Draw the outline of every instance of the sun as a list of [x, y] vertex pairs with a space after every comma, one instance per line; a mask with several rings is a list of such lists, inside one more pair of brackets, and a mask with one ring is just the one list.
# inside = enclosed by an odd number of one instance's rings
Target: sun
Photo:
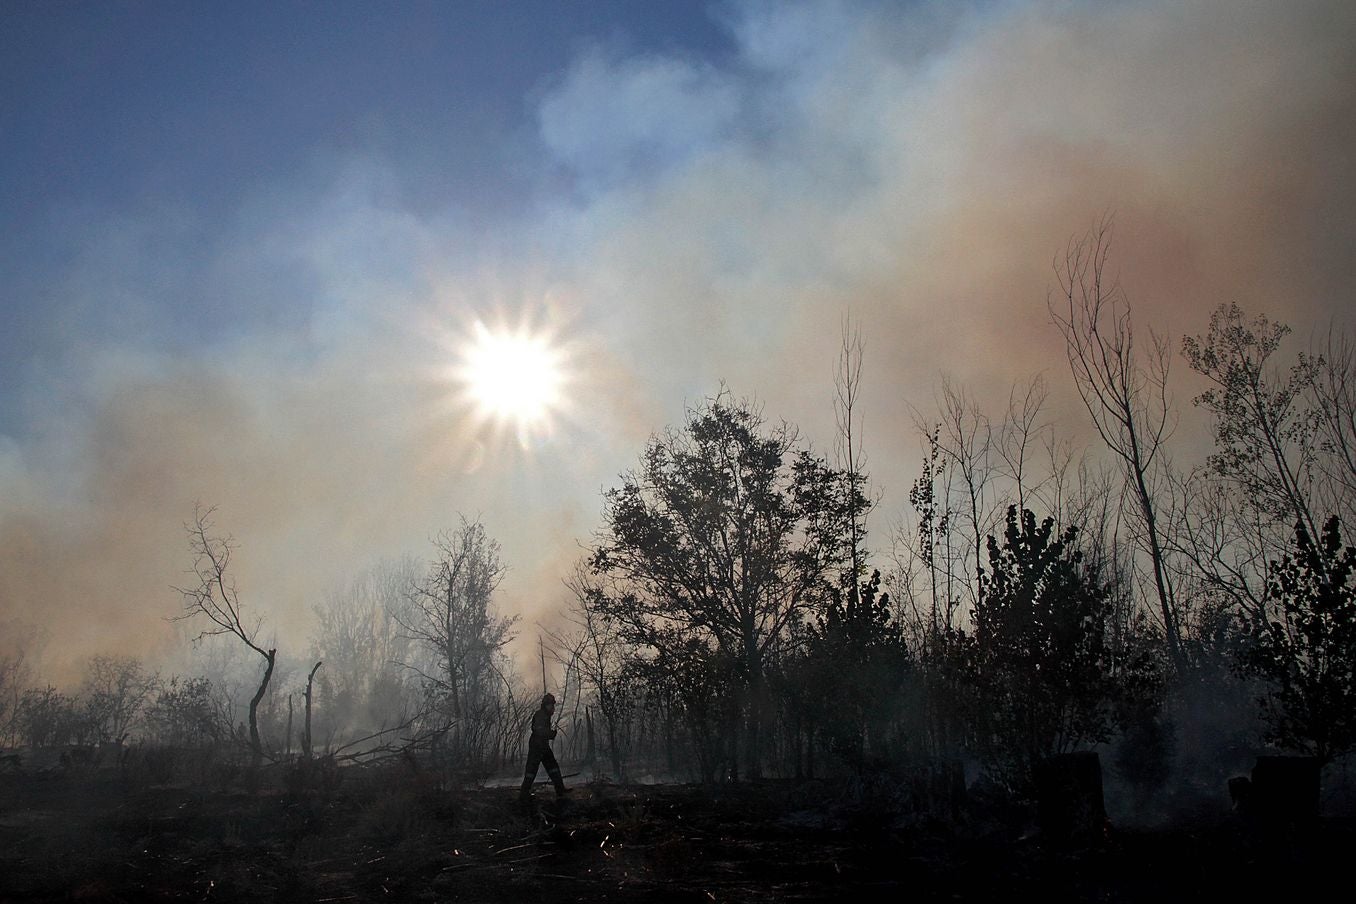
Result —
[[549, 430], [553, 414], [560, 410], [564, 404], [565, 370], [562, 352], [554, 346], [548, 333], [535, 333], [525, 326], [517, 329], [491, 329], [478, 321], [473, 328], [471, 338], [462, 349], [459, 375], [467, 396], [473, 403], [480, 417], [516, 428], [520, 436]]

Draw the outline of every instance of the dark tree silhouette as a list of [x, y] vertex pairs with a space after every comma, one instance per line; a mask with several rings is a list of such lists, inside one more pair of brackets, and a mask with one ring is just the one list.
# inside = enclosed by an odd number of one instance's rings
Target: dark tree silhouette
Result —
[[1317, 452], [1315, 413], [1304, 405], [1304, 396], [1316, 379], [1320, 360], [1302, 353], [1286, 375], [1277, 371], [1272, 359], [1290, 328], [1260, 315], [1249, 319], [1236, 304], [1221, 305], [1212, 315], [1207, 334], [1183, 340], [1183, 353], [1192, 369], [1208, 379], [1212, 385], [1194, 401], [1213, 416], [1216, 448], [1208, 463], [1213, 474], [1236, 482], [1260, 511], [1284, 524], [1300, 522], [1310, 538], [1319, 532], [1310, 499]]
[[1161, 492], [1166, 464], [1166, 444], [1177, 422], [1167, 389], [1170, 356], [1168, 342], [1151, 330], [1144, 364], [1137, 353], [1129, 303], [1123, 288], [1107, 270], [1113, 230], [1109, 218], [1070, 246], [1056, 272], [1061, 288], [1061, 302], [1050, 301], [1049, 309], [1066, 342], [1066, 353], [1076, 388], [1106, 448], [1119, 460], [1124, 470], [1127, 499], [1133, 500], [1132, 516], [1140, 529], [1134, 534], [1137, 545], [1147, 554], [1169, 657], [1179, 674], [1187, 668], [1181, 640], [1181, 614], [1167, 559], [1168, 543]]
[[842, 571], [848, 557], [848, 520], [865, 510], [865, 503], [851, 482], [808, 451], [798, 450], [795, 430], [784, 424], [767, 431], [759, 411], [722, 393], [689, 413], [685, 427], [653, 438], [644, 451], [639, 470], [624, 475], [622, 486], [605, 493], [604, 526], [589, 561], [596, 584], [591, 603], [624, 626], [629, 639], [661, 658], [685, 657], [691, 650], [709, 650], [733, 665], [743, 691], [744, 756], [750, 775], [759, 773], [767, 656], [795, 618], [824, 599], [828, 577]]
[[1243, 654], [1241, 663], [1244, 674], [1264, 680], [1269, 690], [1259, 701], [1270, 741], [1286, 748], [1300, 750], [1326, 763], [1356, 746], [1356, 585], [1351, 582], [1356, 565], [1356, 548], [1343, 545], [1338, 518], [1329, 517], [1316, 544], [1301, 522], [1296, 525], [1294, 553], [1271, 565], [1265, 600], [1275, 605], [1270, 613], [1246, 617], [1253, 643]]
[[709, 639], [694, 634], [681, 641], [667, 637], [661, 654], [633, 658], [628, 664], [627, 676], [646, 687], [654, 700], [665, 701], [678, 715], [687, 729], [702, 781], [709, 785], [729, 772], [735, 763], [737, 735], [728, 729], [740, 716], [741, 678], [738, 662]]
[[1110, 656], [1105, 645], [1106, 589], [1082, 565], [1082, 554], [1076, 547], [1077, 529], [1071, 526], [1056, 537], [1053, 518], [1038, 523], [1033, 512], [1008, 508], [1002, 543], [990, 535], [987, 547], [989, 566], [982, 578], [984, 590], [974, 611], [974, 633], [969, 639], [969, 666], [974, 688], [978, 746], [994, 775], [1016, 790], [1027, 790], [1034, 766], [1043, 758], [1109, 739], [1114, 695]]
[[173, 747], [200, 747], [212, 744], [229, 734], [231, 721], [210, 680], [206, 677], [184, 678], [174, 676], [160, 686], [146, 707], [146, 725], [149, 737], [162, 745]]
[[891, 614], [889, 595], [880, 591], [880, 572], [876, 571], [851, 594], [834, 587], [828, 604], [810, 634], [800, 695], [805, 703], [811, 725], [818, 727], [835, 753], [857, 774], [890, 756], [891, 732], [912, 664], [900, 627]]
[[262, 761], [263, 751], [258, 725], [258, 708], [267, 691], [276, 663], [276, 648], [265, 649], [258, 640], [262, 622], [260, 618], [248, 618], [229, 569], [236, 543], [232, 537], [215, 534], [212, 519], [215, 508], [196, 505], [193, 523], [185, 525], [194, 559], [191, 572], [195, 582], [177, 589], [183, 596], [183, 612], [177, 619], [209, 622], [198, 636], [232, 635], [264, 660], [265, 668], [259, 687], [249, 702], [248, 713], [249, 740], [253, 766], [257, 767]]

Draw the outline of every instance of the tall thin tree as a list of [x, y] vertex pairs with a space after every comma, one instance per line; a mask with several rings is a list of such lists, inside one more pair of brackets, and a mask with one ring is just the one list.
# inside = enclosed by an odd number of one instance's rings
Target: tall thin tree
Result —
[[1181, 616], [1167, 561], [1168, 544], [1157, 492], [1168, 463], [1167, 442], [1178, 422], [1168, 393], [1169, 342], [1150, 331], [1149, 351], [1143, 363], [1138, 356], [1129, 301], [1121, 284], [1109, 271], [1113, 228], [1109, 217], [1067, 247], [1062, 261], [1054, 265], [1060, 293], [1047, 301], [1051, 315], [1065, 340], [1067, 357], [1077, 390], [1103, 443], [1122, 463], [1134, 514], [1141, 529], [1137, 535], [1149, 562], [1169, 658], [1180, 672], [1186, 665], [1181, 639]]

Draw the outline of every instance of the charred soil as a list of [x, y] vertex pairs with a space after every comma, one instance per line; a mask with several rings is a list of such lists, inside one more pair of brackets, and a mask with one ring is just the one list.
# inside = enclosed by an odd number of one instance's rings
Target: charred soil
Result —
[[1226, 812], [1148, 831], [1116, 828], [1076, 844], [1052, 845], [1022, 822], [976, 808], [946, 821], [905, 811], [880, 789], [839, 784], [766, 782], [716, 787], [583, 785], [559, 803], [548, 793], [525, 805], [511, 789], [448, 790], [440, 781], [394, 767], [346, 770], [342, 780], [320, 789], [266, 774], [255, 788], [136, 783], [113, 771], [0, 775], [0, 901], [468, 901], [485, 902], [933, 900], [978, 901], [1032, 897], [1048, 900], [1169, 902], [1199, 895], [1240, 900], [1307, 895], [1345, 878], [1356, 832], [1349, 821], [1322, 820], [1309, 825], [1263, 828], [1244, 824]]

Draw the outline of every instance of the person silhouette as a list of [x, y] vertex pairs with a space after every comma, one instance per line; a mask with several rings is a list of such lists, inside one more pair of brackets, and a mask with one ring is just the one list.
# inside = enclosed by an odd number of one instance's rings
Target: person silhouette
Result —
[[565, 797], [569, 792], [564, 785], [559, 766], [550, 745], [557, 733], [552, 724], [556, 703], [555, 697], [550, 693], [545, 693], [539, 708], [532, 717], [527, 759], [523, 783], [519, 795], [525, 799], [531, 796], [539, 766], [544, 765], [559, 797]]

